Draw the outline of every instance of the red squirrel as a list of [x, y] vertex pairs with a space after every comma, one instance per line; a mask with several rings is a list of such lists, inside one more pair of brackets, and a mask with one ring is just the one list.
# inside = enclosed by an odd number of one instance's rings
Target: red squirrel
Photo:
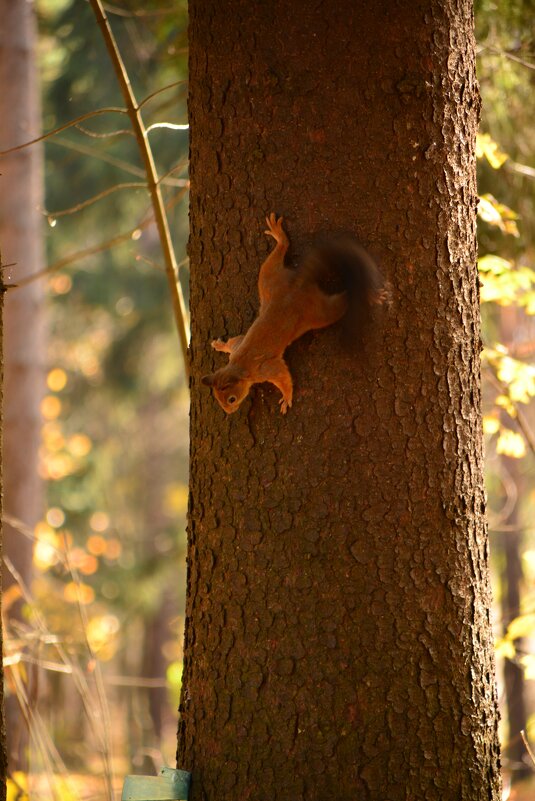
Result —
[[220, 339], [212, 340], [211, 345], [215, 350], [231, 354], [228, 364], [214, 373], [203, 377], [203, 384], [213, 387], [214, 395], [226, 413], [234, 413], [248, 394], [251, 386], [256, 383], [271, 382], [280, 390], [282, 397], [279, 402], [283, 415], [292, 405], [293, 384], [291, 375], [282, 356], [289, 345], [308, 331], [329, 326], [343, 318], [349, 308], [351, 287], [335, 294], [327, 294], [321, 287], [321, 277], [325, 270], [344, 271], [353, 279], [353, 287], [367, 304], [383, 303], [387, 297], [379, 271], [369, 256], [352, 240], [342, 240], [330, 247], [317, 248], [295, 269], [285, 267], [284, 260], [290, 242], [282, 226], [283, 218], [271, 213], [266, 219], [268, 229], [264, 232], [276, 240], [276, 246], [261, 266], [258, 283], [260, 302], [259, 314], [245, 335], [233, 337], [224, 342]]

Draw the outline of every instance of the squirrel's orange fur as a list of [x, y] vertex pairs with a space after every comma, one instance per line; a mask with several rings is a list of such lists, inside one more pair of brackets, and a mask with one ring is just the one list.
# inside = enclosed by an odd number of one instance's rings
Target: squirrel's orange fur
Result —
[[254, 383], [272, 382], [283, 394], [280, 401], [281, 411], [284, 415], [292, 404], [292, 378], [283, 357], [284, 352], [289, 345], [309, 330], [323, 328], [341, 320], [348, 308], [348, 295], [346, 291], [331, 295], [322, 291], [310, 269], [290, 269], [284, 266], [284, 258], [290, 244], [282, 226], [283, 218], [271, 213], [266, 219], [268, 227], [265, 233], [275, 239], [276, 245], [261, 267], [258, 284], [260, 300], [260, 308], [258, 316], [245, 335], [234, 337], [225, 342], [219, 339], [212, 341], [211, 345], [215, 350], [231, 354], [228, 365], [203, 378], [203, 383], [213, 388], [215, 396], [222, 408], [229, 414], [237, 410]]

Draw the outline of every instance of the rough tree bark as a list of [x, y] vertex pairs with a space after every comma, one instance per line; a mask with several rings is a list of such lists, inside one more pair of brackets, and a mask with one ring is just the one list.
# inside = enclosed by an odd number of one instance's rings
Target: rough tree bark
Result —
[[[177, 765], [193, 771], [191, 799], [386, 801], [421, 799], [468, 801], [499, 798], [497, 723], [489, 600], [480, 418], [479, 321], [475, 228], [476, 193], [474, 147], [479, 101], [475, 71], [472, 9], [469, 0], [398, 0], [251, 3], [247, 0], [191, 0], [190, 34], [192, 403], [189, 550], [185, 659]], [[242, 334], [257, 313], [257, 270], [270, 245], [262, 234], [264, 215], [272, 210], [284, 215], [296, 258], [318, 231], [352, 230], [377, 259], [393, 288], [393, 305], [382, 326], [371, 326], [360, 353], [344, 350], [337, 327], [303, 336], [287, 353], [295, 385], [294, 405], [285, 418], [279, 414], [275, 388], [257, 387], [237, 413], [227, 418], [199, 378], [227, 359], [210, 351], [210, 339]]]
[[[42, 483], [36, 470], [41, 424], [39, 408], [44, 383], [43, 334], [43, 285], [39, 282], [8, 292], [5, 308], [4, 492], [6, 513], [33, 527], [42, 513]], [[0, 0], [0, 84], [2, 91], [0, 96], [1, 126], [0, 149], [6, 149], [38, 136], [40, 131], [40, 102], [36, 70], [36, 31], [33, 3], [22, 0]], [[42, 235], [42, 150], [37, 146], [2, 158], [0, 168], [0, 242], [4, 263], [16, 263], [3, 278], [14, 282], [42, 267], [43, 259]], [[7, 700], [8, 741], [10, 769], [23, 768], [27, 746], [27, 733], [15, 696]], [[29, 583], [32, 563], [32, 543], [9, 525], [5, 525], [4, 550], [26, 583]], [[8, 570], [3, 570], [4, 593], [15, 583]], [[10, 606], [11, 620], [20, 613], [20, 604]]]

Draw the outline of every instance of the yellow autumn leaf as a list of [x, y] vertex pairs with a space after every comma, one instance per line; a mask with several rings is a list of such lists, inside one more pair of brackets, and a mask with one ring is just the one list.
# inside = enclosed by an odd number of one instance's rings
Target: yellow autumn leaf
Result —
[[503, 638], [497, 642], [495, 646], [495, 652], [497, 656], [503, 658], [514, 659], [516, 652], [513, 642], [506, 638]]
[[505, 152], [501, 150], [497, 142], [487, 133], [478, 133], [476, 137], [476, 158], [486, 158], [490, 165], [495, 169], [499, 169], [509, 157]]
[[497, 227], [504, 233], [518, 237], [519, 233], [516, 221], [518, 218], [518, 214], [505, 204], [501, 203], [491, 194], [487, 193], [479, 197], [478, 212], [478, 216], [484, 221], [493, 226]]
[[523, 666], [524, 670], [524, 675], [525, 679], [530, 680], [535, 680], [535, 655], [530, 654], [522, 657], [520, 661]]
[[535, 633], [535, 613], [528, 613], [530, 614], [521, 615], [513, 620], [508, 626], [506, 636], [508, 640], [513, 641], [520, 638], [533, 636]]
[[514, 405], [511, 401], [509, 397], [505, 395], [498, 395], [495, 401], [496, 405], [504, 409], [509, 415], [512, 419], [516, 419], [517, 414]]
[[494, 254], [487, 254], [478, 259], [478, 267], [480, 272], [490, 272], [496, 275], [499, 275], [512, 269], [512, 262]]
[[525, 568], [524, 568], [528, 578], [535, 579], [535, 550], [531, 549], [523, 552], [522, 555], [522, 559], [524, 563]]
[[114, 615], [109, 614], [93, 617], [88, 623], [86, 629], [86, 635], [93, 651], [98, 654], [101, 661], [107, 661], [113, 657], [117, 648], [117, 638], [116, 636], [120, 629], [120, 624], [118, 618]]
[[501, 228], [503, 224], [501, 216], [493, 203], [484, 196], [480, 196], [478, 207], [478, 216], [486, 222], [490, 224]]
[[514, 219], [510, 219], [506, 220], [503, 220], [503, 229], [504, 233], [514, 236], [515, 238], [519, 238], [520, 234], [517, 223]]
[[12, 778], [7, 778], [7, 801], [29, 801], [28, 788], [28, 777], [23, 771], [14, 771], [12, 774]]
[[522, 458], [526, 453], [526, 447], [523, 437], [519, 434], [508, 429], [503, 429], [498, 439], [496, 446], [496, 452], [513, 458]]
[[495, 415], [485, 415], [483, 418], [483, 430], [485, 434], [491, 435], [497, 433], [500, 428], [500, 423], [498, 419]]
[[529, 403], [530, 399], [535, 396], [535, 366], [513, 358], [509, 356], [498, 356], [494, 358], [499, 380], [507, 385], [509, 397], [515, 402]]
[[523, 304], [525, 312], [529, 315], [535, 314], [535, 291], [530, 291], [525, 294], [524, 298], [524, 302]]
[[56, 797], [60, 798], [64, 801], [78, 801], [80, 794], [74, 784], [69, 777], [56, 775], [54, 778], [54, 785], [56, 793]]

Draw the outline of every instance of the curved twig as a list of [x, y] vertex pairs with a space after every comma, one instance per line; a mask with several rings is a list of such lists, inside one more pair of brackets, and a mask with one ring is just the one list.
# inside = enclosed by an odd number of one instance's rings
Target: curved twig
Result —
[[[130, 240], [135, 232], [146, 228], [155, 222], [155, 216], [151, 215], [129, 230], [98, 244], [81, 250], [64, 257], [36, 272], [19, 280], [14, 291], [44, 277], [49, 274], [79, 261], [87, 257], [106, 250]], [[175, 206], [184, 196], [187, 192], [187, 187], [185, 187], [172, 198], [166, 205], [166, 209], [169, 210]]]
[[134, 136], [132, 129], [120, 129], [108, 132], [98, 132], [92, 131], [79, 124], [74, 125], [78, 131], [91, 138], [102, 139], [109, 138], [122, 135]]
[[136, 108], [139, 110], [154, 97], [168, 90], [169, 89], [179, 85], [187, 84], [187, 80], [179, 80], [166, 85], [156, 90], [148, 95], [140, 101]]
[[77, 212], [93, 204], [115, 192], [120, 190], [134, 188], [138, 189], [141, 188], [148, 190], [147, 184], [143, 182], [128, 182], [117, 184], [104, 190], [96, 195], [69, 208], [60, 211], [52, 212], [45, 212], [49, 220], [72, 214]]
[[128, 114], [127, 109], [116, 107], [108, 107], [88, 112], [50, 131], [36, 138], [0, 152], [0, 157], [19, 151], [25, 148], [47, 139], [62, 131], [74, 126], [86, 119], [106, 113], [115, 113]]
[[[158, 184], [165, 184], [166, 182], [172, 174], [185, 167], [188, 163], [188, 159], [187, 159], [175, 165], [162, 176], [158, 180]], [[189, 179], [181, 179], [180, 185], [185, 186], [189, 186]]]
[[535, 64], [528, 62], [521, 58], [509, 52], [499, 48], [489, 45], [481, 45], [480, 51], [486, 50], [496, 55], [500, 55], [521, 65], [531, 70], [535, 70]]
[[118, 7], [108, 3], [104, 3], [104, 7], [109, 13], [126, 18], [133, 18], [154, 17], [166, 15], [176, 14], [176, 7], [171, 7], [162, 9], [144, 10], [139, 10], [129, 11]]
[[[121, 159], [112, 156], [87, 145], [71, 141], [62, 137], [57, 137], [52, 143], [79, 153], [85, 155], [101, 160], [140, 178], [146, 178], [145, 170]], [[181, 187], [185, 186], [184, 179], [173, 179], [168, 176], [175, 170], [173, 168], [160, 179], [160, 183], [172, 187]], [[187, 164], [187, 160], [179, 164]]]
[[146, 128], [146, 133], [148, 133], [155, 129], [159, 129], [164, 128], [174, 130], [189, 130], [189, 124], [176, 124], [164, 122], [159, 122], [161, 123], [156, 123], [152, 124]]

